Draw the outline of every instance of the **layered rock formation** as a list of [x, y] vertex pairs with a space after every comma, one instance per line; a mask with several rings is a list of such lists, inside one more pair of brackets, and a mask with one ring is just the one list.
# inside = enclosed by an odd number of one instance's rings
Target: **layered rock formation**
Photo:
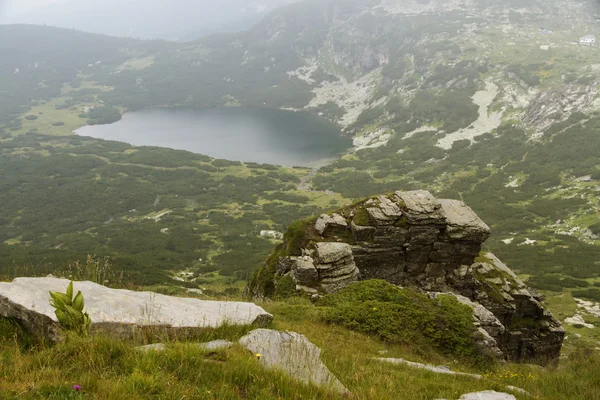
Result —
[[492, 254], [481, 254], [481, 246], [491, 233], [489, 228], [465, 203], [454, 200], [438, 200], [427, 191], [411, 191], [378, 196], [316, 219], [301, 221], [290, 227], [283, 244], [270, 257], [266, 266], [255, 275], [248, 288], [256, 296], [274, 296], [285, 282], [295, 285], [296, 290], [315, 296], [336, 291], [357, 280], [382, 279], [401, 286], [409, 286], [435, 295], [439, 293], [452, 293], [462, 302], [473, 308], [478, 342], [493, 354], [514, 361], [544, 362], [558, 358], [565, 333], [558, 321], [541, 305], [542, 297], [524, 284], [514, 273]]

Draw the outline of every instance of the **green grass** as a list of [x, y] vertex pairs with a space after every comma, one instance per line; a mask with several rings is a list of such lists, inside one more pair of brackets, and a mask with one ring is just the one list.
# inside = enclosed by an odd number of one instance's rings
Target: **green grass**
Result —
[[[72, 338], [56, 346], [36, 345], [23, 346], [22, 337], [15, 342], [15, 334], [22, 335], [16, 326], [2, 321], [0, 325], [0, 399], [171, 399], [340, 399], [339, 395], [299, 383], [279, 372], [266, 370], [259, 365], [255, 356], [237, 345], [227, 350], [210, 353], [203, 352], [186, 341], [167, 341], [167, 351], [163, 353], [139, 353], [132, 347], [148, 343], [150, 339], [125, 341], [103, 336], [93, 336], [86, 339]], [[512, 385], [530, 391], [532, 397], [514, 393], [517, 399], [584, 400], [600, 398], [600, 357], [584, 350], [562, 360], [558, 367], [546, 369], [536, 366], [509, 364], [491, 365], [482, 369], [444, 357], [431, 348], [409, 344], [389, 344], [363, 334], [318, 321], [314, 314], [315, 307], [303, 300], [293, 299], [263, 305], [276, 317], [272, 328], [299, 332], [322, 349], [322, 360], [349, 390], [353, 399], [389, 400], [401, 398], [407, 400], [456, 399], [465, 393], [482, 390], [508, 391], [505, 386]], [[404, 366], [389, 365], [373, 360], [374, 357], [393, 357], [451, 367], [453, 370], [483, 374], [485, 379], [480, 380], [464, 377], [437, 374]], [[207, 331], [192, 341], [200, 342], [221, 338], [235, 341], [251, 328], [226, 328]], [[81, 385], [85, 394], [73, 392], [73, 385]]]
[[[39, 132], [51, 135], [70, 135], [74, 130], [86, 125], [86, 120], [79, 117], [81, 110], [76, 110], [66, 109], [58, 110], [54, 107], [63, 103], [67, 98], [60, 97], [34, 107], [25, 115], [34, 115], [38, 117], [36, 120], [30, 121], [23, 118], [22, 128], [16, 131], [10, 133], [17, 135], [32, 131]], [[53, 125], [60, 122], [64, 123], [64, 125], [58, 126]]]

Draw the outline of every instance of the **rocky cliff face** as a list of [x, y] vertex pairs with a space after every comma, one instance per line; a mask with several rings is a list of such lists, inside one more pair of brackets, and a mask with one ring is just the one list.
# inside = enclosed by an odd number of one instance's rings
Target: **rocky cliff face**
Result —
[[272, 296], [291, 286], [300, 292], [314, 296], [335, 291], [358, 280], [383, 279], [398, 285], [412, 287], [429, 293], [434, 297], [441, 292], [455, 294], [459, 300], [473, 308], [479, 343], [493, 354], [512, 361], [542, 362], [558, 359], [564, 335], [561, 325], [541, 303], [542, 297], [524, 284], [514, 273], [492, 254], [481, 254], [481, 245], [491, 235], [488, 226], [463, 202], [452, 200], [438, 200], [427, 191], [412, 191], [378, 196], [319, 218], [295, 223], [286, 234], [285, 241], [270, 257], [266, 266], [255, 275], [249, 287], [254, 296]]

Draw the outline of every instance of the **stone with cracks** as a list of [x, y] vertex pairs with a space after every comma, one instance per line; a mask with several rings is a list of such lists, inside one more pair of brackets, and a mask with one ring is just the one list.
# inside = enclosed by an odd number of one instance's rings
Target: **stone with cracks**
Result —
[[440, 203], [447, 222], [446, 234], [450, 239], [461, 240], [478, 240], [482, 242], [486, 240], [490, 235], [490, 229], [477, 215], [473, 210], [460, 201], [443, 199]]
[[[169, 332], [188, 332], [195, 329], [215, 328], [224, 324], [265, 326], [272, 320], [272, 316], [254, 303], [240, 302], [209, 301], [190, 298], [180, 298], [148, 292], [138, 292], [127, 290], [111, 289], [92, 282], [74, 282], [74, 291], [82, 291], [85, 301], [85, 311], [90, 315], [93, 330], [109, 332], [122, 336], [130, 336], [136, 328], [159, 327]], [[45, 337], [52, 342], [60, 340], [61, 334], [53, 308], [50, 304], [49, 291], [65, 292], [70, 280], [45, 277], [47, 278], [17, 278], [11, 283], [0, 283], [0, 317], [16, 319], [26, 330], [39, 337]]]
[[[455, 295], [474, 310], [477, 334], [474, 341], [489, 354], [512, 361], [545, 363], [558, 361], [565, 333], [561, 325], [543, 305], [541, 296], [534, 290], [528, 287], [505, 265], [492, 254], [481, 253], [482, 245], [490, 234], [490, 228], [462, 201], [437, 199], [427, 191], [420, 190], [377, 196], [341, 209], [329, 216], [333, 219], [336, 214], [349, 223], [345, 230], [328, 231], [325, 237], [317, 237], [307, 229], [304, 236], [309, 239], [303, 247], [291, 249], [293, 253], [307, 255], [311, 260], [310, 267], [298, 262], [295, 267], [292, 256], [283, 256], [277, 259], [273, 280], [288, 273], [304, 279], [296, 280], [297, 288], [312, 295], [325, 294], [341, 289], [357, 280], [382, 279], [394, 284], [427, 292], [441, 292]], [[250, 284], [249, 291], [259, 297], [263, 297], [260, 286]]]
[[300, 381], [326, 387], [341, 393], [348, 393], [347, 389], [341, 383], [328, 369], [321, 361], [321, 349], [313, 344], [303, 335], [292, 332], [282, 332], [266, 329], [256, 329], [240, 339], [239, 343], [252, 353], [259, 356], [260, 363], [266, 367], [280, 370]]
[[329, 227], [335, 228], [345, 228], [348, 226], [347, 222], [343, 217], [338, 214], [333, 213], [331, 216], [324, 214], [315, 222], [315, 228], [322, 236], [326, 231]]
[[327, 264], [336, 262], [348, 257], [352, 257], [352, 248], [347, 243], [341, 243], [326, 242], [322, 243], [316, 243], [316, 258], [320, 264]]

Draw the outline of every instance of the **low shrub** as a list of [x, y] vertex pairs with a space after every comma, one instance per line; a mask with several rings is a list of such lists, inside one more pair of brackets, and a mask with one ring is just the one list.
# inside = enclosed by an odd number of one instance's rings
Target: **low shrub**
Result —
[[572, 295], [575, 297], [580, 297], [592, 300], [599, 301], [600, 301], [600, 290], [596, 289], [579, 289], [581, 290], [576, 290], [572, 291]]
[[325, 322], [342, 325], [348, 329], [368, 334], [390, 343], [419, 344], [432, 347], [443, 354], [464, 358], [477, 358], [478, 354], [474, 344], [474, 329], [472, 311], [469, 307], [461, 304], [453, 296], [441, 296], [436, 299], [431, 299], [410, 289], [401, 289], [383, 280], [370, 280], [353, 284], [336, 293], [325, 296], [317, 302], [322, 308], [322, 318]]

